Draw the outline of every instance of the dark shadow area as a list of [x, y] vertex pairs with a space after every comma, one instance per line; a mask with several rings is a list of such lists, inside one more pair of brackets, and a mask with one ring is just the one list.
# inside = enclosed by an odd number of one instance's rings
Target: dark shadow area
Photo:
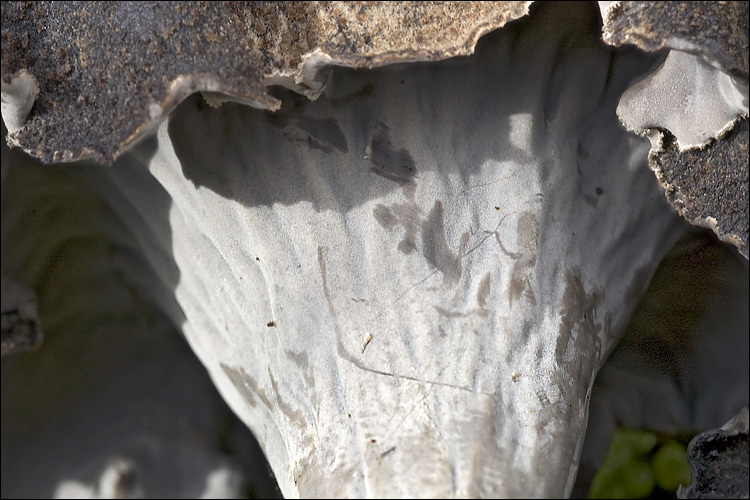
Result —
[[[310, 201], [317, 210], [346, 210], [408, 184], [418, 185], [421, 173], [433, 171], [458, 172], [470, 187], [474, 173], [486, 160], [532, 163], [535, 153], [547, 145], [534, 143], [523, 149], [511, 136], [510, 116], [530, 114], [544, 119], [534, 120], [532, 136], [545, 138], [544, 129], [559, 123], [572, 111], [568, 107], [570, 67], [578, 59], [596, 52], [594, 67], [581, 66], [578, 79], [591, 95], [582, 114], [598, 112], [602, 105], [611, 108], [611, 120], [619, 126], [614, 111], [617, 102], [604, 97], [621, 94], [626, 82], [612, 79], [615, 53], [621, 60], [618, 67], [645, 73], [660, 57], [605, 46], [600, 39], [600, 22], [597, 7], [586, 3], [558, 5], [552, 3], [532, 6], [530, 15], [480, 39], [474, 55], [429, 63], [399, 64], [371, 70], [354, 70], [334, 66], [329, 85], [322, 96], [314, 101], [281, 87], [272, 87], [269, 92], [283, 103], [276, 112], [258, 110], [232, 102], [213, 109], [198, 94], [188, 98], [170, 117], [169, 132], [186, 179], [249, 207]], [[558, 44], [539, 43], [553, 30], [564, 32]], [[594, 186], [585, 186], [586, 195], [595, 201], [602, 193]]]
[[[44, 340], [38, 350], [2, 359], [2, 497], [30, 498], [89, 494], [161, 497], [200, 495], [209, 485], [206, 481], [213, 466], [230, 467], [243, 479], [242, 491], [252, 497], [281, 497], [278, 487], [256, 440], [223, 401], [178, 329], [185, 317], [173, 294], [181, 275], [173, 259], [170, 221], [171, 199], [145, 167], [156, 151], [156, 138], [147, 139], [109, 168], [87, 162], [45, 166], [17, 150], [9, 150], [3, 143], [2, 162], [8, 173], [2, 182], [2, 263], [5, 274], [31, 287], [37, 295]], [[116, 477], [112, 492], [99, 479], [105, 472]]]
[[[748, 315], [748, 263], [732, 246], [720, 242], [710, 230], [695, 229], [678, 243], [663, 260], [635, 311], [620, 343], [600, 370], [591, 395], [590, 418], [576, 485], [571, 496], [586, 499], [594, 476], [606, 456], [615, 429], [641, 429], [685, 445], [699, 432], [720, 427], [747, 405], [750, 385], [748, 370], [748, 330], [750, 326]], [[664, 498], [664, 489], [656, 488], [650, 498]]]

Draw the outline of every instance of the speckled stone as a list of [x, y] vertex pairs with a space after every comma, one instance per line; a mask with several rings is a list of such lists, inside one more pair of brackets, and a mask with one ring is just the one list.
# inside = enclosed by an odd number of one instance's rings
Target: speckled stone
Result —
[[[612, 45], [634, 44], [643, 50], [651, 52], [667, 48], [675, 48], [696, 54], [736, 76], [748, 77], [748, 2], [701, 2], [697, 1], [667, 2], [626, 1], [613, 4], [604, 17], [603, 40]], [[693, 47], [685, 47], [686, 42]]]
[[736, 245], [743, 256], [748, 257], [749, 198], [748, 147], [748, 119], [743, 119], [722, 139], [714, 142], [706, 148], [680, 152], [672, 137], [665, 138], [663, 152], [650, 152], [650, 164], [664, 188], [668, 200], [686, 220], [694, 224], [712, 228], [720, 238]]
[[[737, 123], [732, 131], [702, 149], [680, 152], [671, 134], [665, 134], [663, 151], [651, 151], [650, 164], [666, 191], [667, 199], [684, 218], [694, 224], [712, 228], [720, 238], [737, 246], [743, 256], [748, 257], [748, 235], [750, 228], [748, 221], [748, 122], [746, 118]], [[669, 49], [682, 50], [700, 56], [710, 64], [727, 72], [748, 89], [748, 21], [750, 6], [748, 2], [640, 2], [617, 2], [605, 9], [603, 33], [603, 40], [612, 45], [633, 44], [646, 51]]]
[[[437, 2], [433, 3], [389, 2], [252, 2], [2, 2], [2, 81], [7, 82], [24, 68], [35, 77], [41, 90], [23, 128], [11, 133], [11, 141], [45, 162], [69, 161], [90, 157], [108, 164], [189, 94], [203, 90], [217, 91], [246, 100], [261, 108], [277, 109], [280, 103], [264, 91], [274, 77], [297, 79], [302, 56], [316, 50], [327, 55], [334, 64], [355, 67], [372, 67], [401, 61], [436, 60], [471, 54], [479, 36], [527, 13], [529, 2]], [[181, 75], [189, 77], [182, 86], [172, 86]]]
[[683, 499], [704, 498], [747, 498], [750, 485], [748, 479], [748, 409], [747, 407], [721, 428], [704, 432], [695, 437], [689, 445], [688, 454], [693, 481], [688, 488], [680, 487], [676, 496]]

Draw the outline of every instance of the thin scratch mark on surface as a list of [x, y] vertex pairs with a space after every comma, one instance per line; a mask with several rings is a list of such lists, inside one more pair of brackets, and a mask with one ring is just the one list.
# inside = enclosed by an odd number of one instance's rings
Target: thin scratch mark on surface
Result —
[[522, 257], [524, 253], [518, 253], [507, 250], [500, 239], [499, 232], [499, 228], [507, 217], [518, 212], [512, 212], [505, 215], [500, 221], [493, 232], [485, 231], [488, 236], [494, 235], [499, 246], [502, 252], [513, 259], [518, 259]]
[[428, 279], [434, 275], [440, 270], [436, 269], [427, 276], [421, 280], [414, 284], [409, 287], [393, 301], [392, 305], [394, 305], [395, 304], [411, 291], [411, 290], [425, 282]]
[[523, 253], [510, 252], [510, 251], [506, 249], [506, 248], [500, 240], [498, 232], [494, 232], [495, 237], [498, 244], [502, 252], [513, 259], [516, 260], [522, 257]]
[[497, 235], [502, 219], [501, 222], [495, 227], [494, 231], [483, 231], [487, 235], [479, 241], [476, 245], [464, 253], [459, 257], [462, 259], [466, 257], [477, 249], [489, 238], [493, 235]]
[[[422, 397], [414, 403], [407, 413], [402, 417], [397, 425], [392, 429], [391, 433], [395, 434], [395, 433], [399, 428], [413, 412], [422, 402], [428, 398], [434, 389], [435, 385], [430, 385], [426, 393], [423, 393]], [[438, 374], [436, 381], [441, 377], [447, 366], [444, 366]], [[425, 383], [430, 383], [429, 381]]]
[[441, 382], [424, 380], [416, 377], [398, 374], [375, 369], [366, 366], [347, 352], [342, 341], [342, 333], [339, 327], [332, 301], [329, 286], [327, 280], [327, 274], [325, 262], [323, 255], [323, 249], [321, 245], [318, 248], [318, 259], [324, 292], [334, 323], [334, 327], [337, 339], [337, 354], [343, 359], [351, 363], [361, 369], [376, 374], [389, 377], [417, 382], [426, 384], [442, 386], [464, 391], [474, 394], [479, 394], [492, 397], [495, 394], [478, 391], [462, 386]]
[[494, 394], [492, 393], [474, 390], [467, 387], [448, 383], [421, 379], [417, 377], [382, 371], [365, 366], [360, 362], [350, 357], [345, 351], [345, 349], [340, 340], [338, 340], [337, 345], [338, 352], [341, 357], [352, 363], [360, 369], [376, 374], [404, 380], [412, 381], [433, 386], [439, 386], [451, 388], [468, 392], [474, 394], [489, 396], [494, 396]]
[[[486, 240], [494, 234], [497, 238], [499, 228], [505, 218], [504, 216], [503, 219], [499, 222], [494, 231], [483, 231], [487, 235], [479, 241], [476, 245], [467, 251], [459, 255], [459, 260], [463, 259], [480, 247]], [[436, 269], [421, 280], [411, 285], [394, 300], [391, 305], [394, 305], [415, 288], [423, 283], [437, 273], [440, 269]], [[498, 241], [499, 243], [499, 236]]]
[[412, 406], [408, 412], [402, 417], [398, 423], [390, 432], [390, 434], [395, 434], [396, 432], [399, 428], [411, 414], [421, 402], [421, 400], [419, 400], [413, 405]]
[[506, 179], [510, 177], [510, 173], [509, 175], [504, 175], [490, 181], [473, 185], [467, 187], [463, 190], [458, 193], [458, 195], [464, 194], [473, 189], [475, 189], [490, 186]]

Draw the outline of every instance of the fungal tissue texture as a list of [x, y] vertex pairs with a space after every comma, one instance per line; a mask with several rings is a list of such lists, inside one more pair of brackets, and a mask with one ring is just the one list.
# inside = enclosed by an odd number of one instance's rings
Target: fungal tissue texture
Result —
[[[600, 362], [616, 340], [648, 275], [675, 237], [679, 225], [646, 164], [649, 141], [627, 134], [615, 115], [620, 96], [635, 77], [653, 68], [658, 59], [628, 50], [607, 49], [599, 40], [595, 9], [585, 6], [541, 6], [525, 19], [481, 39], [473, 56], [434, 63], [364, 70], [334, 69], [327, 87], [315, 102], [280, 87], [270, 91], [282, 104], [278, 111], [262, 111], [231, 103], [212, 109], [198, 95], [187, 100], [158, 130], [159, 147], [147, 166], [174, 200], [168, 219], [174, 230], [173, 251], [181, 275], [174, 291], [185, 315], [184, 331], [225, 397], [259, 437], [286, 495], [383, 496], [562, 495], [571, 490], [587, 415], [587, 395]], [[217, 332], [207, 342], [204, 331]]]
[[[470, 57], [373, 69], [331, 68], [316, 100], [274, 84], [254, 103], [269, 110], [228, 101], [215, 108], [214, 87], [188, 97], [144, 140], [108, 168], [91, 164], [61, 165], [58, 173], [88, 187], [58, 191], [72, 198], [91, 192], [100, 196], [75, 206], [95, 237], [100, 253], [95, 266], [117, 262], [116, 280], [134, 281], [127, 295], [133, 303], [149, 302], [159, 312], [153, 314], [183, 334], [229, 406], [255, 434], [274, 471], [282, 493], [289, 497], [559, 497], [571, 493], [587, 423], [589, 395], [597, 370], [616, 343], [652, 272], [683, 229], [647, 164], [649, 141], [626, 132], [615, 113], [623, 91], [661, 62], [660, 57], [603, 45], [596, 5], [547, 3], [532, 7], [531, 14], [481, 38]], [[24, 253], [5, 254], [6, 242], [23, 235], [24, 221], [56, 220], [53, 204], [41, 216], [29, 208], [35, 195], [44, 199], [56, 183], [32, 168], [13, 168], [4, 182], [4, 192], [28, 193], [12, 204], [3, 200], [3, 260], [23, 269]]]

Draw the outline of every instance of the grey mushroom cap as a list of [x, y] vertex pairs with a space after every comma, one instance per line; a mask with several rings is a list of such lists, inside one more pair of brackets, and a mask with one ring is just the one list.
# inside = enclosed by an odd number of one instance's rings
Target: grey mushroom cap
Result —
[[617, 111], [627, 128], [641, 134], [650, 136], [654, 145], [649, 156], [649, 163], [663, 187], [670, 204], [690, 223], [712, 229], [722, 240], [736, 246], [744, 257], [748, 258], [749, 209], [748, 132], [748, 55], [750, 48], [748, 37], [750, 9], [746, 2], [731, 2], [724, 4], [692, 2], [600, 2], [604, 21], [603, 40], [615, 46], [633, 44], [646, 51], [670, 50], [664, 66], [625, 93]]

